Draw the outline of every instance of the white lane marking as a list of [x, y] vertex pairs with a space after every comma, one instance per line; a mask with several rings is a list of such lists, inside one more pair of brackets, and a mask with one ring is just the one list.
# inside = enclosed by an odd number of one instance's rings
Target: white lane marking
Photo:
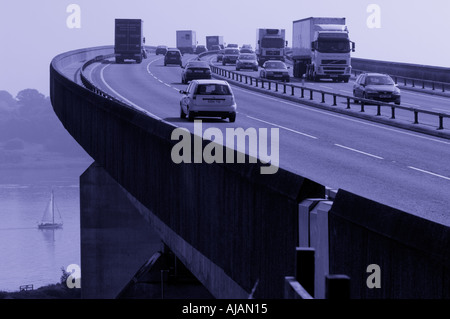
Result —
[[441, 175], [431, 172], [417, 168], [410, 166], [408, 166], [408, 168], [418, 171], [431, 175], [437, 177], [448, 180], [450, 180], [450, 178], [445, 176]]
[[412, 106], [418, 108], [424, 109], [425, 108], [419, 105], [405, 102], [404, 102], [401, 104]]
[[[250, 91], [233, 85], [233, 89], [244, 92], [250, 94], [255, 95], [268, 100], [272, 100], [281, 103], [303, 109], [312, 112], [318, 113], [337, 118], [343, 119], [349, 121], [359, 123], [368, 126], [370, 126], [385, 130], [394, 132], [410, 136], [435, 142], [441, 143], [443, 144], [450, 145], [450, 142], [446, 142], [446, 141], [419, 135], [399, 130], [370, 123], [348, 117], [338, 115], [328, 112], [315, 109], [311, 107], [299, 105], [283, 100], [280, 98], [276, 98], [261, 94]], [[301, 100], [298, 101], [301, 103]]]
[[156, 77], [151, 71], [150, 69], [150, 65], [157, 61], [162, 60], [162, 58], [159, 59], [155, 59], [148, 63], [146, 68], [148, 73], [155, 79], [162, 83], [168, 87], [172, 88], [173, 89], [178, 92], [181, 90], [169, 84], [164, 82]]
[[362, 154], [368, 156], [379, 159], [383, 160], [384, 158], [365, 152], [355, 149], [338, 144], [333, 144], [336, 146], [345, 149]]
[[318, 139], [317, 137], [304, 133], [288, 128], [277, 124], [266, 121], [250, 116], [247, 115], [247, 117], [260, 122], [275, 126], [288, 131], [301, 135], [314, 139]]
[[136, 104], [132, 102], [120, 94], [111, 87], [106, 81], [104, 77], [104, 71], [108, 66], [109, 68], [110, 64], [108, 64], [102, 68], [100, 73], [101, 79], [105, 86], [114, 94], [127, 103], [131, 105], [145, 113], [157, 119], [161, 119], [161, 118], [150, 112], [142, 108]]

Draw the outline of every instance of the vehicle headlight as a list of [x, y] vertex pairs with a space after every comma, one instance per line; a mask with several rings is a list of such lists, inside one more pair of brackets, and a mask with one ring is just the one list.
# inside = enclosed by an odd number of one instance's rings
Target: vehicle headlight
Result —
[[395, 88], [394, 92], [393, 93], [393, 94], [398, 95], [402, 94], [401, 93], [400, 89], [399, 88]]

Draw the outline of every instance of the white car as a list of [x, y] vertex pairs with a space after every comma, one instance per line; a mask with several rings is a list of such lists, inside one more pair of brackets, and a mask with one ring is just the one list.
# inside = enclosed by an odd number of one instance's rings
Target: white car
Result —
[[183, 94], [180, 103], [180, 118], [184, 118], [187, 116], [190, 121], [193, 121], [196, 116], [219, 117], [223, 119], [228, 118], [230, 122], [235, 122], [236, 116], [236, 110], [237, 106], [235, 100], [234, 95], [228, 82], [227, 81], [211, 79], [211, 80], [192, 80], [185, 91], [181, 90], [179, 94]]

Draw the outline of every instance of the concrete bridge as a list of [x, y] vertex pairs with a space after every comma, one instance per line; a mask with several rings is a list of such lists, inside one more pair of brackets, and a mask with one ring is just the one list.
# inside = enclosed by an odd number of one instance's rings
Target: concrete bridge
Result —
[[[67, 52], [54, 58], [50, 66], [50, 94], [54, 111], [66, 129], [95, 161], [80, 178], [81, 200], [81, 248], [82, 292], [83, 298], [117, 298], [143, 265], [155, 263], [151, 253], [156, 250], [150, 243], [155, 230], [162, 241], [176, 256], [178, 261], [197, 278], [213, 298], [333, 298], [337, 296], [355, 298], [450, 298], [450, 233], [448, 225], [423, 218], [341, 189], [331, 190], [317, 182], [282, 168], [275, 175], [260, 175], [261, 162], [251, 163], [247, 154], [245, 163], [217, 163], [175, 164], [171, 159], [171, 151], [176, 142], [170, 138], [176, 126], [171, 122], [155, 117], [149, 112], [85, 87], [79, 77], [82, 66], [94, 57], [110, 55], [112, 47], [98, 47]], [[200, 137], [190, 133], [192, 141]], [[201, 140], [203, 147], [210, 142]]]

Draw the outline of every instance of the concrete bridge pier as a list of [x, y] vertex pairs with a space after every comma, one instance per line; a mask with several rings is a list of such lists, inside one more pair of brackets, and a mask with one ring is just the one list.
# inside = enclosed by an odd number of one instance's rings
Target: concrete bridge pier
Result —
[[81, 295], [83, 299], [110, 299], [114, 298], [125, 299], [187, 299], [191, 298], [208, 299], [214, 298], [209, 292], [187, 268], [164, 242], [155, 228], [154, 222], [143, 215], [143, 207], [95, 161], [80, 177], [80, 230], [81, 252]]
[[103, 168], [94, 162], [80, 177], [80, 230], [81, 252], [81, 280], [82, 298], [108, 299], [116, 297], [131, 279], [139, 268], [157, 252], [161, 250], [163, 245], [158, 235], [144, 219], [129, 199], [123, 189]]

